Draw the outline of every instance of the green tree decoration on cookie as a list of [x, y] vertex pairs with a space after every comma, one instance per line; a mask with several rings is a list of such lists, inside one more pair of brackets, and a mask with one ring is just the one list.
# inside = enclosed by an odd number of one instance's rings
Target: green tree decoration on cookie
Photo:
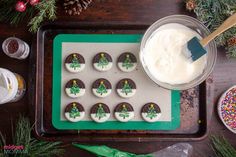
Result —
[[79, 112], [78, 108], [77, 108], [75, 103], [73, 103], [73, 106], [69, 114], [70, 118], [75, 118], [80, 116], [80, 112]]
[[101, 53], [100, 58], [98, 64], [98, 66], [101, 66], [103, 68], [109, 64], [109, 62], [103, 53]]
[[80, 89], [78, 85], [77, 84], [76, 80], [73, 80], [73, 84], [71, 88], [70, 89], [70, 93], [75, 95], [79, 93], [80, 91]]
[[148, 109], [147, 116], [145, 116], [151, 119], [155, 118], [156, 116], [157, 118], [157, 113], [155, 109], [153, 104], [151, 104]]
[[128, 81], [126, 80], [123, 87], [121, 92], [126, 94], [127, 95], [129, 94], [127, 93], [132, 93], [132, 89], [128, 83]]
[[101, 81], [99, 86], [96, 91], [98, 93], [101, 95], [104, 95], [102, 94], [107, 93], [107, 90], [105, 85], [103, 81]]
[[106, 114], [102, 106], [102, 104], [99, 104], [95, 117], [96, 117], [100, 120], [102, 118], [106, 116]]
[[77, 69], [75, 68], [80, 68], [80, 66], [81, 66], [77, 57], [76, 54], [73, 54], [72, 63], [71, 62], [70, 67], [74, 69], [75, 70]]
[[129, 55], [127, 54], [125, 59], [123, 63], [122, 62], [122, 67], [126, 67], [124, 68], [128, 69], [134, 66], [134, 65], [131, 60]]
[[125, 105], [124, 106], [123, 104], [122, 109], [119, 115], [121, 117], [124, 119], [129, 117], [129, 113]]

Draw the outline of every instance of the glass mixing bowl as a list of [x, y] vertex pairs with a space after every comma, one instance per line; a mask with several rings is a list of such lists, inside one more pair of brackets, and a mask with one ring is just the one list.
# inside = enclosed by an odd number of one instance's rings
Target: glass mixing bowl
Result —
[[205, 37], [210, 33], [208, 29], [201, 22], [194, 18], [189, 16], [183, 15], [172, 15], [163, 18], [157, 21], [148, 28], [144, 35], [142, 39], [139, 57], [140, 60], [144, 70], [151, 80], [152, 80], [158, 85], [164, 88], [174, 90], [183, 90], [191, 88], [198, 85], [204, 81], [209, 75], [212, 71], [216, 61], [217, 55], [217, 50], [216, 45], [214, 41], [212, 41], [205, 47], [207, 51], [207, 62], [205, 67], [203, 73], [196, 78], [190, 82], [182, 84], [170, 84], [163, 82], [162, 82], [155, 78], [149, 70], [144, 58], [145, 56], [145, 52], [144, 50], [146, 43], [154, 31], [160, 27], [161, 26], [170, 23], [178, 23], [188, 27], [197, 32], [204, 38]]

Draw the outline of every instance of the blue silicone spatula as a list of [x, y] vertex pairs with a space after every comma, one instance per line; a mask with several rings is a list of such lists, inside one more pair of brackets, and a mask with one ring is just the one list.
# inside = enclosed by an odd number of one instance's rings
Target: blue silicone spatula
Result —
[[227, 19], [212, 33], [206, 37], [200, 40], [196, 37], [194, 37], [190, 40], [187, 43], [184, 47], [183, 49], [183, 53], [185, 56], [193, 61], [195, 61], [201, 57], [202, 56], [206, 54], [207, 52], [204, 47], [211, 41], [220, 34], [232, 27], [236, 25], [236, 13], [235, 13]]

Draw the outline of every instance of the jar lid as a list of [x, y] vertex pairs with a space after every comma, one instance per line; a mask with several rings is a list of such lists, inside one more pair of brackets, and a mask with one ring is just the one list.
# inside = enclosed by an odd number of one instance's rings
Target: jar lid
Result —
[[4, 100], [8, 97], [9, 93], [8, 88], [9, 88], [9, 84], [6, 77], [3, 73], [0, 73], [0, 103], [3, 102], [4, 102]]
[[16, 78], [14, 74], [8, 70], [6, 69], [0, 68], [0, 104], [6, 103], [10, 101], [14, 98], [17, 93], [18, 85], [17, 79]]

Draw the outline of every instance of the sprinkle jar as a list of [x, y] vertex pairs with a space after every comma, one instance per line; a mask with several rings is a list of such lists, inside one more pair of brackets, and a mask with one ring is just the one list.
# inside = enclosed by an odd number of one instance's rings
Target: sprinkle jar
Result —
[[8, 38], [3, 42], [2, 47], [4, 53], [10, 57], [22, 60], [23, 59], [27, 58], [29, 54], [30, 49], [28, 44], [20, 39], [15, 37], [10, 37]]

